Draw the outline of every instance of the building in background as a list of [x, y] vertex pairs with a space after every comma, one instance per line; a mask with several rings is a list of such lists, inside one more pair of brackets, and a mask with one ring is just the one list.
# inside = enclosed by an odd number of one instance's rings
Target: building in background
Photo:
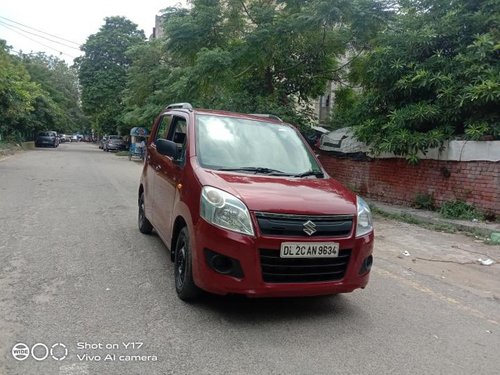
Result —
[[156, 15], [155, 18], [155, 27], [154, 25], [152, 36], [151, 34], [150, 39], [156, 39], [162, 37], [164, 34], [163, 23], [164, 19], [163, 15]]

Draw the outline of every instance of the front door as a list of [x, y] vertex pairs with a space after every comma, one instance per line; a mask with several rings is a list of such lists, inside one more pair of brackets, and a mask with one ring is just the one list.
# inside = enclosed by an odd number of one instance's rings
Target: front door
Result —
[[185, 163], [185, 153], [187, 137], [187, 119], [179, 115], [174, 115], [172, 119], [168, 134], [166, 139], [175, 142], [178, 148], [178, 156], [175, 160], [169, 157], [160, 155], [158, 162], [158, 170], [155, 188], [155, 210], [158, 216], [158, 222], [159, 226], [154, 228], [162, 232], [161, 237], [170, 241], [169, 236], [171, 232], [171, 228], [173, 224], [173, 212], [174, 204], [178, 194], [178, 189], [181, 183], [184, 161]]
[[152, 139], [148, 146], [146, 154], [146, 164], [145, 183], [146, 187], [145, 192], [145, 208], [148, 218], [151, 222], [157, 231], [161, 232], [159, 216], [157, 211], [158, 203], [156, 203], [159, 178], [158, 177], [160, 169], [160, 163], [163, 156], [159, 154], [156, 148], [156, 141], [159, 139], [164, 139], [168, 136], [172, 115], [163, 115], [157, 120], [157, 124], [152, 133], [151, 134]]

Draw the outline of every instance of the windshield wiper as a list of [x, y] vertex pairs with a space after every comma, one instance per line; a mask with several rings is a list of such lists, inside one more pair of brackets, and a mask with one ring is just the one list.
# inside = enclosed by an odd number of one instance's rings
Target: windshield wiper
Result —
[[318, 178], [322, 178], [324, 177], [324, 173], [320, 170], [311, 170], [298, 174], [294, 175], [294, 177], [298, 177], [300, 178], [310, 176], [314, 176]]
[[268, 168], [264, 167], [238, 167], [236, 168], [217, 168], [217, 170], [222, 171], [234, 171], [249, 172], [253, 172], [256, 174], [276, 175], [277, 176], [293, 176], [282, 171]]

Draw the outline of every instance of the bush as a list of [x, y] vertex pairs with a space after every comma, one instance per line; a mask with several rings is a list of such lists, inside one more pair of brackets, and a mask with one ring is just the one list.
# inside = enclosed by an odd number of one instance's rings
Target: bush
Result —
[[413, 206], [416, 208], [420, 209], [433, 210], [435, 209], [435, 205], [434, 198], [432, 194], [422, 193], [417, 193], [414, 199]]
[[443, 217], [447, 218], [456, 219], [463, 219], [467, 220], [478, 219], [482, 218], [482, 216], [477, 210], [474, 206], [468, 204], [460, 200], [456, 200], [443, 203], [440, 209], [440, 213]]

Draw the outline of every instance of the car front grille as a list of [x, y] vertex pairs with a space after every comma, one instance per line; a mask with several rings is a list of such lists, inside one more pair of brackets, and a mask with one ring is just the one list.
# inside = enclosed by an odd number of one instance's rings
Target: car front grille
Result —
[[321, 216], [281, 214], [257, 212], [255, 214], [260, 230], [263, 235], [289, 236], [295, 236], [318, 237], [322, 236], [335, 237], [346, 236], [350, 234], [353, 226], [353, 215], [321, 215]]
[[260, 249], [260, 258], [263, 281], [269, 283], [296, 283], [330, 281], [340, 280], [344, 277], [349, 261], [351, 253], [351, 249], [341, 249], [337, 258], [280, 258], [280, 250], [264, 249]]

